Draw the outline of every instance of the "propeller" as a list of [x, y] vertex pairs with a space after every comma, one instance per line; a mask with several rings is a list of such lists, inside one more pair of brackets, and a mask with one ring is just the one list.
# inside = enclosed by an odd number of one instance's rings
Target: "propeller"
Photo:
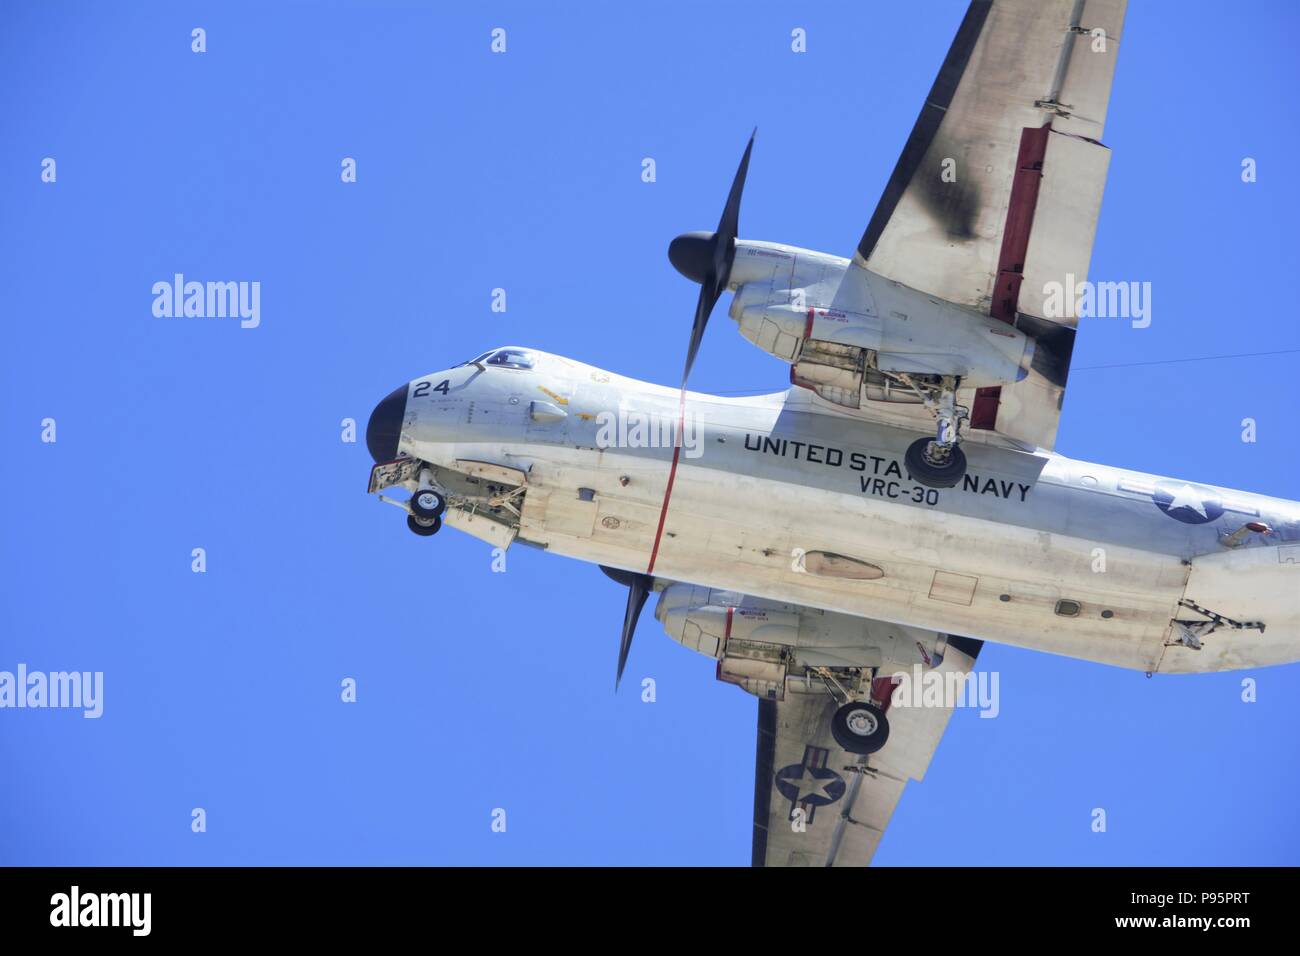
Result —
[[716, 231], [712, 233], [694, 232], [680, 235], [671, 242], [669, 248], [669, 260], [679, 272], [701, 285], [683, 374], [682, 387], [686, 384], [712, 310], [728, 284], [735, 255], [735, 241], [737, 237], [740, 202], [756, 132], [756, 127], [746, 147], [734, 179]]
[[611, 568], [602, 565], [600, 568], [607, 576], [628, 588], [628, 596], [621, 636], [616, 676], [616, 692], [621, 680], [630, 650], [633, 634], [641, 612], [653, 587], [653, 576]]
[[[670, 244], [668, 253], [672, 265], [685, 276], [701, 285], [682, 380], [684, 390], [712, 310], [728, 285], [734, 259], [739, 220], [739, 209], [756, 131], [756, 127], [749, 140], [734, 178], [716, 232], [695, 232], [679, 235]], [[617, 691], [625, 668], [638, 619], [653, 588], [654, 578], [650, 575], [611, 568], [601, 565], [601, 570], [610, 578], [629, 589], [621, 635], [615, 685]]]

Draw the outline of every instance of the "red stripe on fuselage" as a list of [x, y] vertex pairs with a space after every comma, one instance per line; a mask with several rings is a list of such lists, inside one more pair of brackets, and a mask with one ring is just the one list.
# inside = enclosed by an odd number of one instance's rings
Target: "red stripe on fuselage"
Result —
[[685, 397], [685, 390], [683, 385], [680, 399], [678, 428], [674, 446], [672, 459], [662, 504], [656, 532], [646, 573], [653, 574], [659, 550], [680, 456], [684, 431]]

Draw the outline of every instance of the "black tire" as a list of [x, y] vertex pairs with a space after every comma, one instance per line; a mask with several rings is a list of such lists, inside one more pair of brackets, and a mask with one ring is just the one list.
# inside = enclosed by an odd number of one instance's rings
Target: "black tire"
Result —
[[416, 534], [422, 536], [431, 536], [435, 534], [440, 530], [442, 523], [440, 517], [434, 517], [430, 519], [418, 518], [414, 515], [408, 515], [407, 521], [407, 525], [410, 530]]
[[965, 474], [967, 465], [966, 457], [960, 446], [954, 446], [950, 452], [948, 462], [940, 467], [932, 464], [925, 459], [925, 452], [932, 438], [921, 438], [911, 444], [905, 454], [905, 465], [912, 478], [932, 488], [950, 488], [956, 485]]
[[442, 493], [432, 489], [425, 489], [416, 492], [410, 499], [410, 512], [417, 517], [428, 520], [438, 518], [444, 513], [447, 503]]
[[831, 729], [834, 739], [845, 751], [856, 754], [872, 754], [884, 747], [889, 737], [889, 724], [884, 712], [873, 704], [866, 702], [851, 702], [838, 708], [832, 718]]

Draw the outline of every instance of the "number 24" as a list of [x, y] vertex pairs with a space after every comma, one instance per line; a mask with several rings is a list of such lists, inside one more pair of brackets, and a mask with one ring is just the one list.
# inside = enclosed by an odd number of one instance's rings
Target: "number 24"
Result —
[[444, 380], [437, 385], [431, 387], [431, 382], [428, 381], [417, 383], [415, 391], [412, 393], [412, 397], [424, 397], [428, 395], [430, 390], [440, 392], [445, 395], [449, 393], [449, 380]]

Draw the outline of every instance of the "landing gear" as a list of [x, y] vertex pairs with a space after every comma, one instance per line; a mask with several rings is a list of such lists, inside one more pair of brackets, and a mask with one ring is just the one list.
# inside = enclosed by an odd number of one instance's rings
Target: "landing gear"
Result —
[[935, 437], [919, 439], [911, 444], [905, 454], [905, 464], [912, 477], [923, 484], [935, 488], [951, 488], [961, 480], [966, 470], [966, 458], [959, 446], [961, 424], [968, 416], [968, 409], [956, 404], [958, 380], [951, 376], [945, 376], [938, 387], [928, 395], [923, 396], [926, 406], [936, 418]]
[[431, 536], [437, 533], [442, 525], [441, 517], [447, 508], [447, 495], [433, 485], [433, 472], [427, 468], [422, 468], [418, 477], [418, 486], [407, 504], [408, 513], [407, 526], [414, 533], [421, 536]]
[[966, 457], [960, 447], [954, 442], [946, 446], [931, 438], [921, 438], [911, 444], [905, 454], [904, 463], [912, 477], [923, 484], [933, 488], [952, 488], [959, 482], [965, 473], [967, 465]]
[[431, 536], [437, 533], [442, 525], [441, 518], [437, 516], [430, 518], [417, 517], [414, 513], [407, 516], [407, 526], [414, 533], [421, 536]]
[[[407, 527], [415, 534], [426, 538], [435, 534], [442, 528], [442, 519], [451, 504], [449, 492], [437, 483], [437, 473], [433, 466], [419, 460], [403, 457], [390, 462], [378, 464], [372, 471], [369, 492], [378, 494], [379, 500], [402, 510], [406, 517]], [[405, 500], [391, 497], [381, 492], [394, 487], [411, 490], [411, 496]], [[457, 507], [461, 504], [458, 496]]]
[[416, 492], [409, 501], [411, 515], [424, 520], [439, 519], [446, 508], [446, 499], [441, 493], [432, 489], [423, 489]]
[[884, 712], [873, 704], [863, 701], [852, 701], [839, 707], [833, 716], [831, 723], [831, 731], [836, 743], [847, 752], [865, 755], [875, 753], [885, 746], [889, 735], [889, 724]]

